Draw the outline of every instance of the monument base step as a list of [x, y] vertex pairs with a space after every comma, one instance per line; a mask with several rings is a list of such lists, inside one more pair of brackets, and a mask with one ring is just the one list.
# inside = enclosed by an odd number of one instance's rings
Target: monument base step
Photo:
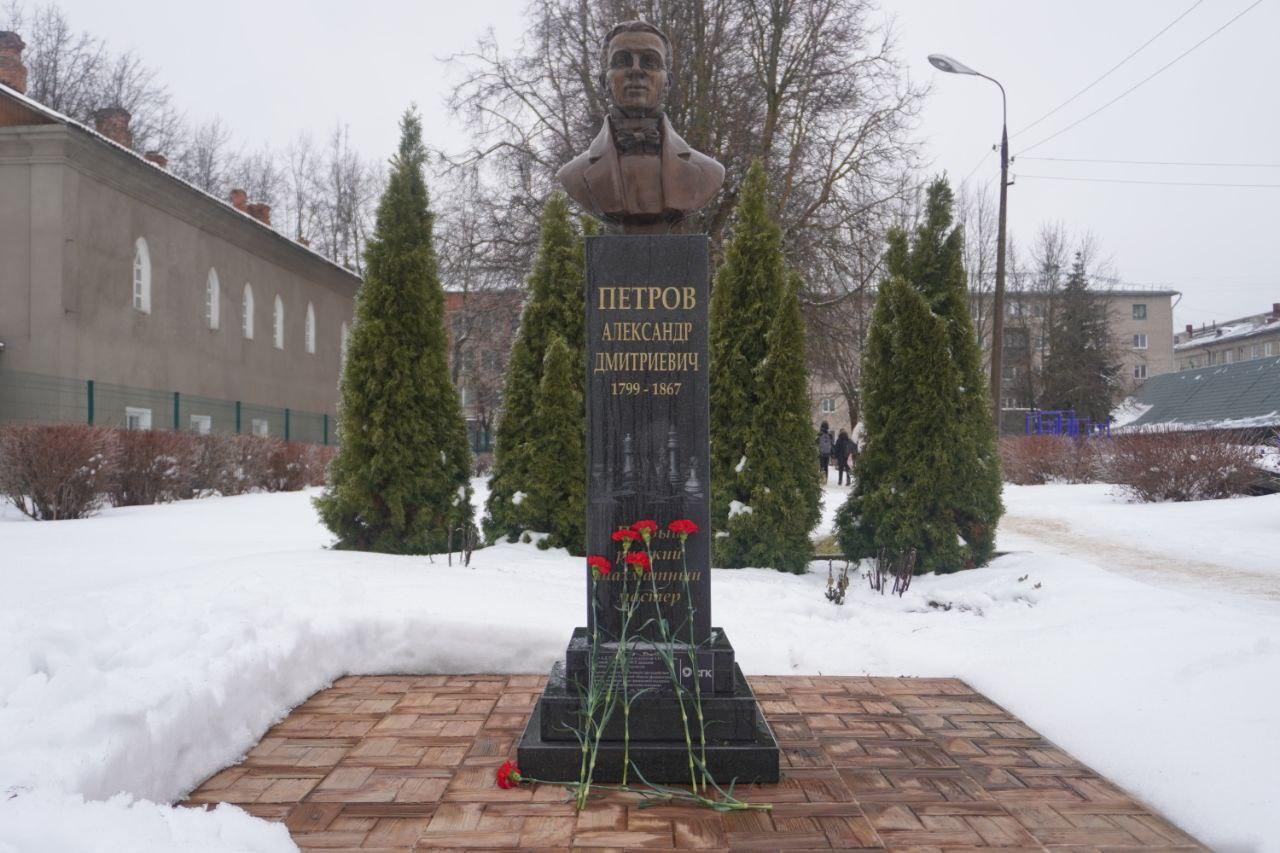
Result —
[[[699, 645], [698, 657], [712, 672], [709, 683], [705, 683], [702, 688], [704, 693], [712, 692], [724, 694], [734, 692], [735, 655], [733, 647], [722, 627], [711, 627], [708, 640]], [[589, 679], [590, 667], [589, 663], [590, 643], [588, 628], [580, 626], [574, 630], [566, 651], [566, 665], [569, 680], [585, 684]], [[617, 647], [617, 642], [603, 642], [600, 646], [600, 654], [606, 660], [611, 659]], [[689, 647], [686, 643], [675, 642], [676, 659], [683, 663], [687, 658]], [[632, 643], [639, 654], [647, 652], [646, 642]], [[667, 686], [664, 691], [674, 692]]]
[[[730, 693], [703, 693], [701, 704], [706, 735], [710, 740], [749, 741], [754, 740], [758, 707], [754, 696], [739, 667], [734, 663]], [[575, 732], [581, 725], [582, 697], [576, 685], [566, 680], [564, 663], [556, 662], [540, 702], [542, 739], [547, 742], [564, 741], [578, 742]], [[670, 740], [673, 732], [683, 732], [680, 699], [673, 693], [644, 693], [633, 700], [630, 715], [630, 737], [632, 742]], [[620, 703], [605, 726], [604, 735], [605, 740], [623, 740], [627, 722]], [[697, 727], [696, 709], [686, 696], [683, 706], [691, 727]]]
[[[749, 741], [709, 741], [706, 747], [706, 763], [713, 780], [722, 787], [735, 784], [775, 783], [779, 781], [779, 751], [775, 737], [763, 716], [757, 710], [754, 737]], [[522, 773], [534, 779], [562, 782], [579, 780], [582, 764], [582, 750], [577, 742], [543, 740], [541, 720], [542, 707], [540, 702], [534, 710], [518, 747], [517, 761]], [[660, 784], [682, 784], [690, 781], [689, 756], [684, 741], [634, 741], [630, 743], [629, 759], [648, 782]], [[623, 742], [601, 741], [592, 778], [597, 783], [615, 783], [621, 780], [624, 751]], [[640, 783], [633, 769], [629, 775], [631, 780]], [[695, 750], [701, 751], [695, 740]]]

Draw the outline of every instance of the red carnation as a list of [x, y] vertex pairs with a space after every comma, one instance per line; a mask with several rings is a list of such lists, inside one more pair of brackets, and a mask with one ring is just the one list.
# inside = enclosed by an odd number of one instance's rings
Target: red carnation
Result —
[[626, 561], [639, 572], [648, 572], [652, 569], [648, 554], [643, 552], [637, 552], [626, 555]]
[[615, 531], [611, 534], [612, 541], [623, 542], [631, 542], [637, 539], [639, 535], [635, 530], [628, 528], [622, 528]]
[[612, 564], [607, 558], [597, 555], [591, 555], [587, 557], [587, 564], [595, 576], [607, 575], [611, 573]]
[[679, 535], [682, 541], [690, 535], [697, 533], [699, 529], [695, 522], [688, 519], [678, 519], [669, 523], [668, 530]]
[[649, 542], [650, 538], [658, 529], [658, 525], [656, 521], [650, 520], [642, 520], [636, 522], [631, 526], [633, 530], [640, 534], [646, 543]]
[[511, 789], [516, 787], [521, 783], [522, 779], [519, 769], [515, 762], [508, 760], [499, 767], [496, 774], [496, 778], [498, 786], [503, 789]]

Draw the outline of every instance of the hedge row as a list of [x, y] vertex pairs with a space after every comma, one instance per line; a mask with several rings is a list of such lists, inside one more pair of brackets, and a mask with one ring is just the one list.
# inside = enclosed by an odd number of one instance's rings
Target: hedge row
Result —
[[1245, 444], [1229, 432], [1157, 430], [1084, 440], [1058, 436], [1026, 436], [1001, 439], [1001, 453], [1005, 481], [1025, 485], [1060, 483], [1106, 482], [1118, 485], [1132, 498], [1145, 502], [1215, 499], [1251, 493], [1269, 476], [1258, 467], [1262, 448]]
[[116, 506], [140, 505], [219, 494], [234, 495], [256, 490], [292, 491], [324, 483], [325, 471], [337, 448], [252, 436], [125, 430], [70, 424], [11, 424], [0, 427], [0, 493], [26, 515], [39, 520], [83, 518], [107, 503]]

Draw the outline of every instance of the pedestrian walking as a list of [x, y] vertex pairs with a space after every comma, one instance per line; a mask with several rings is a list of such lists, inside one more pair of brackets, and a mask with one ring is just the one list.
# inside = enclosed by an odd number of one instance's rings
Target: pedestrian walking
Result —
[[835, 444], [828, 423], [824, 421], [820, 426], [816, 441], [818, 453], [819, 468], [824, 484], [829, 481], [829, 470], [831, 455]]
[[846, 429], [841, 429], [834, 444], [833, 453], [836, 463], [838, 478], [838, 485], [851, 485], [851, 471], [849, 465], [851, 456], [856, 448]]

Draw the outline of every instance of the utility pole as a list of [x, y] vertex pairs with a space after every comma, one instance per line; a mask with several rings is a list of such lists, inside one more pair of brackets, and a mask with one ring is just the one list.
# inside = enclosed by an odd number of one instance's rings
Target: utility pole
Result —
[[942, 72], [977, 76], [995, 83], [1000, 90], [1002, 98], [1002, 133], [1000, 145], [1001, 168], [995, 290], [992, 305], [992, 327], [990, 361], [991, 372], [990, 385], [993, 420], [998, 437], [1001, 428], [1004, 307], [1006, 268], [1007, 199], [1009, 157], [1007, 123], [1007, 99], [1004, 87], [996, 79], [981, 73], [948, 56], [932, 53], [927, 60]]

